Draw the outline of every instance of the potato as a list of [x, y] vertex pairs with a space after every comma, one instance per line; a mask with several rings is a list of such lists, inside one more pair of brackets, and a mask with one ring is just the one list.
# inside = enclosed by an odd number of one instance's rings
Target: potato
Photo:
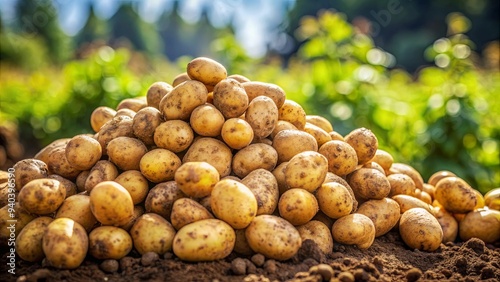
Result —
[[107, 155], [109, 156], [109, 160], [115, 164], [122, 170], [139, 170], [139, 163], [141, 159], [148, 151], [147, 147], [139, 139], [121, 136], [114, 139], [109, 142], [107, 148]]
[[206, 103], [195, 108], [192, 113], [190, 117], [190, 126], [192, 127], [193, 131], [202, 136], [215, 137], [220, 136], [221, 132], [225, 119], [221, 112], [212, 104]]
[[102, 153], [106, 154], [107, 150], [107, 146], [110, 141], [117, 137], [123, 136], [128, 137], [134, 137], [133, 126], [133, 119], [128, 116], [117, 116], [107, 122], [103, 125], [99, 131], [96, 139], [100, 144], [102, 149]]
[[427, 210], [428, 212], [432, 212], [431, 207], [428, 203], [426, 203], [421, 200], [409, 195], [405, 195], [402, 194], [394, 196], [391, 198], [396, 201], [400, 207], [400, 212], [401, 214], [412, 208], [421, 208]]
[[95, 133], [99, 132], [102, 126], [110, 120], [116, 115], [116, 111], [113, 109], [109, 107], [104, 106], [100, 106], [95, 109], [92, 113], [90, 119], [91, 126]]
[[339, 133], [335, 131], [330, 131], [332, 132], [328, 132], [328, 133], [332, 140], [336, 140], [345, 142], [345, 140], [343, 136]]
[[87, 171], [82, 171], [77, 177], [75, 181], [76, 186], [77, 188], [77, 192], [85, 192], [85, 184], [88, 177], [90, 173], [90, 170], [85, 170]]
[[395, 200], [388, 198], [384, 198], [379, 200], [369, 200], [361, 204], [358, 209], [357, 213], [366, 215], [368, 217], [373, 221], [375, 228], [375, 238], [383, 235], [390, 231], [398, 222], [400, 218], [400, 209], [399, 205]]
[[285, 219], [289, 222], [294, 225], [302, 225], [310, 221], [315, 215], [319, 209], [317, 200], [314, 195], [306, 190], [299, 188], [293, 188], [288, 190], [281, 195], [279, 199], [278, 206], [279, 213], [281, 217]]
[[375, 162], [370, 161], [360, 166], [362, 168], [368, 168], [375, 169], [379, 171], [383, 174], [386, 175], [385, 170], [379, 164]]
[[389, 181], [391, 188], [390, 192], [388, 196], [388, 197], [392, 197], [396, 195], [402, 194], [409, 195], [414, 195], [416, 189], [415, 184], [411, 177], [405, 174], [400, 173], [396, 173], [387, 176], [387, 180]]
[[118, 260], [124, 257], [132, 250], [133, 244], [132, 239], [128, 232], [121, 228], [112, 226], [99, 226], [91, 231], [88, 236], [89, 242], [89, 252], [94, 258], [101, 259], [114, 259]]
[[241, 178], [245, 177], [251, 172], [257, 169], [262, 168], [270, 171], [274, 169], [277, 163], [278, 159], [278, 155], [276, 151], [272, 146], [262, 143], [255, 143], [257, 144], [252, 144], [240, 150], [234, 155], [232, 163], [232, 170], [234, 174]]
[[177, 75], [174, 79], [172, 83], [172, 86], [175, 87], [183, 82], [190, 80], [192, 80], [191, 79], [186, 72], [185, 72]]
[[352, 212], [351, 213], [356, 211], [358, 206], [358, 202], [355, 196], [354, 192], [348, 183], [345, 179], [331, 172], [328, 172], [325, 179], [324, 183], [335, 182], [340, 184], [344, 186], [348, 191], [352, 198], [353, 202]]
[[256, 81], [248, 81], [246, 82], [242, 82], [242, 86], [243, 86], [247, 94], [250, 102], [254, 99], [259, 96], [264, 96], [272, 99], [278, 109], [284, 104], [286, 98], [286, 94], [282, 88], [275, 84]]
[[52, 217], [42, 216], [34, 219], [25, 226], [19, 233], [16, 239], [15, 243], [16, 247], [16, 251], [20, 258], [26, 261], [31, 262], [37, 262], [42, 260], [45, 256], [43, 252], [42, 243], [42, 239], [47, 227], [53, 220]]
[[221, 131], [221, 136], [224, 141], [230, 148], [239, 150], [247, 146], [251, 143], [254, 138], [254, 132], [250, 124], [246, 120], [239, 118], [230, 118], [224, 122]]
[[128, 191], [121, 185], [113, 181], [104, 181], [95, 186], [90, 193], [90, 209], [99, 222], [104, 225], [109, 225], [118, 226], [127, 224], [132, 219], [134, 207], [132, 199]]
[[267, 258], [283, 261], [290, 259], [297, 253], [302, 244], [302, 240], [300, 234], [294, 226], [286, 220], [280, 217], [272, 215], [259, 215], [254, 218], [251, 223], [246, 229], [245, 234], [248, 243], [252, 250], [263, 255]]
[[241, 229], [247, 227], [256, 215], [258, 207], [256, 198], [250, 189], [243, 184], [234, 180], [228, 179], [223, 179], [216, 184], [213, 189], [211, 195], [211, 210], [216, 217], [224, 221], [230, 225], [235, 229]]
[[393, 163], [388, 174], [401, 173], [405, 174], [411, 177], [415, 184], [416, 188], [421, 189], [423, 188], [423, 184], [424, 182], [422, 177], [418, 171], [416, 169], [409, 165], [401, 163]]
[[278, 183], [279, 195], [283, 194], [285, 191], [289, 189], [288, 185], [286, 184], [285, 173], [286, 166], [288, 165], [288, 162], [283, 162], [276, 166], [275, 168], [272, 172], [272, 173], [276, 179], [277, 183]]
[[268, 97], [264, 96], [258, 96], [251, 101], [248, 106], [245, 113], [245, 117], [246, 121], [250, 124], [254, 132], [255, 137], [259, 139], [265, 138], [269, 136], [272, 132], [278, 121], [278, 109], [276, 105], [272, 99]]
[[278, 163], [289, 161], [292, 157], [301, 152], [306, 151], [318, 151], [318, 146], [316, 141], [313, 136], [306, 132], [298, 130], [283, 130], [279, 132], [274, 136], [272, 147], [277, 151], [278, 155]]
[[140, 205], [136, 205], [135, 207], [134, 205], [134, 213], [132, 218], [127, 224], [119, 226], [121, 228], [129, 232], [132, 227], [140, 216], [141, 216], [145, 213], [145, 209], [144, 206]]
[[[432, 198], [429, 194], [424, 191], [419, 190], [421, 189], [416, 189], [415, 192], [415, 196], [419, 199], [430, 205], [432, 204]], [[474, 191], [476, 191], [475, 189]]]
[[215, 167], [206, 162], [186, 162], [179, 167], [175, 173], [174, 178], [180, 190], [189, 197], [198, 198], [209, 196], [211, 193], [213, 188], [220, 179], [219, 173]]
[[443, 238], [443, 232], [441, 226], [436, 218], [427, 210], [420, 208], [415, 208], [408, 210], [401, 215], [399, 226], [399, 231], [403, 240], [410, 248], [419, 250], [432, 252], [439, 248]]
[[319, 148], [318, 152], [326, 157], [328, 161], [328, 165], [329, 171], [335, 174], [340, 176], [344, 176], [354, 171], [358, 163], [357, 155], [355, 150], [348, 143], [341, 141], [336, 140], [332, 140], [325, 143]]
[[77, 193], [77, 189], [76, 184], [72, 181], [61, 176], [56, 174], [52, 174], [47, 177], [47, 178], [52, 179], [54, 179], [60, 182], [61, 187], [66, 190], [66, 198], [70, 196], [74, 195]]
[[331, 132], [334, 130], [333, 127], [332, 123], [327, 119], [324, 117], [317, 115], [306, 115], [306, 122], [310, 124], [312, 124], [320, 128], [326, 132]]
[[132, 126], [133, 134], [147, 146], [155, 145], [154, 136], [155, 131], [158, 126], [163, 122], [163, 118], [161, 113], [157, 108], [149, 107], [145, 107], [137, 112], [133, 119]]
[[71, 138], [62, 138], [54, 141], [49, 144], [43, 148], [38, 152], [35, 154], [34, 159], [36, 159], [48, 164], [49, 158], [49, 157], [52, 153], [53, 150], [57, 148], [65, 148], [67, 144]]
[[178, 156], [172, 152], [166, 149], [154, 149], [144, 154], [139, 163], [141, 173], [150, 181], [154, 183], [158, 183], [166, 181], [173, 180], [175, 172], [180, 166], [182, 162]]
[[154, 142], [158, 147], [166, 149], [171, 151], [175, 153], [183, 151], [189, 147], [192, 143], [194, 139], [194, 133], [192, 129], [188, 123], [184, 121], [180, 120], [170, 120], [160, 124], [156, 129], [154, 135]]
[[144, 177], [140, 171], [136, 170], [129, 170], [123, 172], [114, 179], [114, 181], [123, 186], [129, 193], [132, 199], [134, 205], [140, 204], [144, 201], [148, 194], [149, 190], [149, 185], [148, 180]]
[[122, 109], [129, 109], [135, 112], [136, 112], [147, 106], [147, 98], [145, 97], [136, 97], [134, 98], [127, 98], [120, 101], [116, 108], [117, 112], [118, 111]]
[[296, 227], [300, 235], [302, 242], [308, 239], [314, 241], [319, 248], [324, 254], [330, 254], [333, 250], [333, 244], [334, 246], [332, 235], [330, 229], [327, 225], [320, 221], [315, 220], [311, 220], [305, 224]]
[[489, 207], [491, 209], [500, 210], [500, 188], [496, 188], [489, 191], [484, 195], [485, 205]]
[[250, 255], [254, 254], [254, 252], [249, 245], [247, 240], [245, 234], [246, 229], [236, 229], [235, 231], [234, 229], [235, 235], [235, 244], [233, 250], [235, 252], [242, 255]]
[[68, 218], [72, 219], [77, 222], [89, 233], [96, 224], [97, 224], [97, 220], [91, 210], [90, 205], [90, 196], [82, 194], [78, 194], [66, 198], [61, 205], [57, 211], [55, 218]]
[[278, 204], [279, 198], [279, 190], [277, 181], [274, 175], [270, 171], [263, 169], [256, 169], [250, 173], [244, 178], [241, 181], [241, 183], [248, 187], [254, 195], [257, 201], [258, 207], [257, 211], [257, 215], [266, 214], [273, 214]]
[[438, 181], [435, 187], [434, 197], [446, 210], [452, 213], [466, 213], [473, 210], [477, 203], [477, 197], [473, 189], [462, 179], [454, 176], [444, 178]]
[[360, 249], [367, 249], [373, 244], [376, 232], [374, 224], [372, 220], [368, 217], [362, 214], [354, 213], [340, 218], [335, 221], [332, 227], [332, 233], [334, 242], [349, 245], [356, 245]]
[[455, 242], [456, 239], [458, 234], [458, 224], [457, 220], [453, 217], [453, 215], [441, 207], [437, 207], [432, 210], [434, 216], [438, 221], [443, 231], [443, 237], [442, 241], [443, 243], [450, 242]]
[[212, 214], [204, 207], [199, 203], [189, 198], [180, 198], [173, 203], [170, 221], [173, 227], [177, 230], [181, 229], [184, 226], [193, 222], [205, 219], [214, 218]]
[[378, 148], [378, 141], [375, 135], [371, 130], [364, 128], [357, 128], [352, 131], [345, 136], [344, 137], [345, 142], [352, 146], [356, 152], [358, 159], [358, 164], [364, 164], [371, 160], [375, 155]]
[[183, 261], [212, 261], [222, 259], [228, 256], [233, 250], [235, 243], [235, 232], [226, 222], [216, 219], [204, 219], [186, 225], [180, 229], [174, 237], [173, 246], [173, 253]]
[[150, 85], [147, 91], [146, 97], [147, 105], [147, 106], [152, 107], [158, 109], [161, 99], [173, 89], [173, 86], [165, 82], [161, 81], [157, 81]]
[[377, 149], [374, 156], [371, 161], [378, 163], [384, 170], [386, 174], [390, 174], [388, 173], [394, 161], [394, 160], [391, 154], [386, 151], [381, 149]]
[[122, 116], [127, 117], [133, 119], [135, 117], [136, 113], [136, 112], [130, 109], [126, 108], [122, 108], [122, 109], [117, 110], [115, 115], [114, 118]]
[[306, 122], [306, 115], [305, 111], [300, 104], [292, 100], [286, 99], [282, 106], [279, 109], [279, 119], [287, 121], [291, 123], [295, 126], [300, 130], [304, 130]]
[[49, 170], [47, 164], [40, 160], [36, 159], [24, 159], [15, 163], [13, 167], [14, 171], [13, 173], [14, 177], [14, 182], [16, 190], [19, 191], [29, 182], [34, 179], [45, 178], [49, 175]]
[[304, 151], [291, 158], [286, 167], [284, 172], [285, 174], [285, 180], [288, 187], [295, 188], [301, 188], [313, 193], [325, 180], [328, 169], [328, 161], [324, 155], [314, 151]]
[[[30, 213], [20, 206], [18, 202], [10, 202], [1, 208], [0, 209], [0, 246], [11, 246], [15, 241], [16, 236], [21, 232], [24, 227], [36, 217]], [[15, 224], [11, 222], [15, 220]]]
[[331, 218], [336, 219], [340, 218], [349, 214], [353, 211], [353, 204], [354, 202], [353, 197], [345, 186], [339, 183], [335, 182], [328, 182], [323, 184], [316, 190], [315, 195], [318, 202], [319, 208], [324, 214]]
[[[285, 130], [298, 130], [296, 126], [291, 123], [287, 121], [282, 120], [278, 120], [270, 136], [270, 138], [274, 139], [275, 137], [280, 131]], [[314, 139], [314, 136], [313, 137]]]
[[142, 255], [148, 252], [154, 252], [160, 255], [172, 250], [172, 246], [175, 234], [176, 234], [175, 230], [171, 224], [166, 219], [159, 215], [154, 213], [146, 213], [137, 219], [130, 232], [135, 249]]
[[423, 185], [422, 192], [425, 192], [430, 196], [431, 200], [431, 202], [434, 198], [434, 193], [435, 187], [432, 185], [428, 183], [424, 183]]
[[189, 62], [187, 66], [187, 74], [190, 79], [197, 80], [201, 82], [209, 87], [214, 86], [227, 77], [227, 72], [224, 66], [218, 62], [212, 59], [205, 57], [197, 57]]
[[479, 239], [487, 243], [493, 243], [500, 240], [500, 211], [488, 209], [478, 209], [468, 213], [459, 224], [459, 235], [462, 240], [466, 241], [474, 237]]
[[230, 75], [226, 78], [230, 78], [236, 80], [241, 83], [248, 82], [250, 81], [250, 79], [240, 74], [234, 74]]
[[331, 136], [325, 131], [321, 128], [317, 126], [310, 123], [306, 122], [304, 129], [304, 131], [310, 134], [316, 139], [318, 146], [319, 147], [320, 147], [325, 143], [332, 140]]
[[42, 246], [48, 265], [61, 269], [74, 269], [81, 265], [87, 255], [88, 247], [88, 237], [86, 231], [80, 224], [69, 218], [56, 218], [47, 227], [47, 229], [43, 236], [42, 242]]
[[219, 140], [213, 138], [207, 137], [203, 137], [194, 141], [187, 151], [182, 160], [183, 163], [194, 161], [198, 161], [199, 162], [203, 161], [208, 163], [215, 167], [219, 173], [221, 178], [230, 174], [231, 170], [232, 153], [230, 148], [226, 144]]
[[213, 90], [213, 103], [216, 108], [221, 112], [226, 119], [240, 117], [247, 109], [249, 105], [249, 100], [244, 88], [238, 81], [231, 79], [225, 79], [216, 84]]
[[191, 113], [197, 106], [205, 104], [207, 102], [208, 92], [203, 83], [193, 80], [188, 80], [176, 86], [162, 98], [159, 105], [159, 109], [165, 120], [189, 120]]
[[164, 182], [158, 184], [151, 189], [148, 194], [145, 201], [145, 211], [148, 213], [155, 213], [160, 215], [165, 218], [170, 218], [173, 204], [176, 200], [187, 196], [179, 189], [179, 187], [175, 181], [170, 181]]
[[91, 192], [95, 185], [101, 182], [106, 181], [111, 181], [115, 179], [119, 174], [117, 167], [111, 162], [106, 160], [99, 160], [90, 171], [85, 181], [85, 189], [87, 192]]
[[427, 182], [428, 183], [434, 186], [436, 186], [437, 182], [442, 179], [448, 177], [452, 176], [456, 177], [456, 173], [455, 175], [453, 172], [446, 170], [441, 170], [432, 174], [429, 178]]
[[386, 176], [381, 172], [375, 169], [365, 168], [361, 168], [348, 175], [347, 180], [353, 191], [357, 199], [362, 199], [366, 200], [371, 199], [382, 199], [388, 196], [391, 190], [391, 186]]
[[66, 189], [60, 185], [60, 182], [54, 179], [43, 178], [37, 179], [31, 181], [23, 187], [19, 193], [18, 198], [19, 203], [22, 208], [31, 213], [39, 215], [46, 215], [55, 212], [63, 202], [66, 196]]
[[[483, 196], [478, 190], [473, 189], [473, 190], [476, 195], [476, 200], [477, 198], [476, 204], [473, 210], [483, 208], [486, 206], [484, 197]], [[425, 195], [423, 191], [422, 190], [421, 197], [421, 198], [423, 201], [422, 197], [425, 197]]]
[[72, 180], [76, 178], [80, 172], [77, 168], [73, 167], [68, 161], [66, 156], [64, 147], [60, 147], [52, 150], [47, 163], [48, 168], [51, 173], [60, 175], [64, 177]]

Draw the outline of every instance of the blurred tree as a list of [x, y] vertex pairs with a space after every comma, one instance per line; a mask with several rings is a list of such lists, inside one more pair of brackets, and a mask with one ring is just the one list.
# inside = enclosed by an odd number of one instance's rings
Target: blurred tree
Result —
[[90, 3], [88, 3], [90, 12], [89, 11], [89, 16], [86, 23], [82, 29], [75, 37], [75, 42], [78, 47], [85, 43], [90, 43], [96, 40], [100, 40], [105, 41], [109, 38], [110, 30], [109, 32], [109, 27], [106, 21], [97, 17], [94, 11], [93, 5]]

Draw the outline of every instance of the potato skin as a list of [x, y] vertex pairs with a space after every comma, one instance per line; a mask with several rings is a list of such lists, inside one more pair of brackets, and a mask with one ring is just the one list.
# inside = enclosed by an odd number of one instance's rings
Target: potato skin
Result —
[[230, 118], [225, 121], [222, 127], [221, 132], [221, 136], [225, 143], [230, 147], [238, 150], [250, 145], [254, 138], [254, 132], [250, 124], [246, 120], [239, 118]]
[[156, 109], [158, 109], [161, 99], [173, 89], [173, 86], [169, 84], [166, 82], [161, 81], [157, 81], [150, 85], [147, 91], [146, 96], [147, 105]]
[[74, 269], [81, 265], [87, 255], [88, 247], [88, 237], [84, 228], [78, 223], [68, 218], [56, 218], [47, 227], [47, 229], [43, 236], [42, 243], [43, 252], [49, 265], [61, 269]]
[[141, 254], [149, 252], [154, 252], [160, 255], [172, 250], [172, 246], [175, 234], [176, 234], [175, 230], [171, 224], [166, 219], [159, 215], [154, 213], [146, 213], [138, 218], [130, 230], [131, 235], [135, 249]]
[[289, 161], [292, 157], [301, 152], [306, 151], [318, 151], [318, 146], [316, 141], [313, 136], [306, 132], [298, 130], [293, 130], [287, 129], [281, 131], [277, 133], [273, 140], [272, 146], [274, 147], [278, 154], [278, 163]]
[[216, 219], [204, 219], [186, 225], [179, 230], [175, 236], [173, 242], [173, 251], [176, 256], [185, 261], [211, 261], [225, 258], [231, 253], [234, 248], [236, 235], [232, 227], [222, 220]]
[[402, 239], [410, 248], [419, 250], [432, 252], [439, 248], [443, 238], [443, 231], [438, 221], [431, 213], [424, 209], [420, 208], [413, 208], [403, 213], [400, 218], [399, 229]]
[[496, 188], [489, 191], [484, 195], [485, 205], [486, 206], [487, 206], [491, 209], [500, 210], [500, 188]]
[[170, 218], [173, 204], [176, 200], [187, 196], [179, 189], [179, 187], [175, 181], [169, 181], [167, 182], [163, 182], [156, 185], [149, 191], [145, 201], [145, 211], [148, 213], [155, 213], [160, 215], [165, 218]]
[[335, 221], [332, 227], [332, 233], [334, 242], [337, 242], [348, 245], [356, 245], [360, 249], [367, 249], [373, 244], [375, 236], [375, 227], [371, 219], [363, 214], [353, 213], [340, 218]]
[[415, 184], [416, 188], [421, 189], [422, 191], [424, 182], [421, 175], [416, 169], [411, 166], [407, 164], [401, 163], [393, 163], [390, 168], [388, 174], [401, 173], [405, 174], [411, 177]]
[[109, 160], [122, 170], [139, 170], [139, 163], [141, 159], [148, 151], [147, 147], [139, 139], [122, 136], [114, 139], [109, 142], [107, 148], [107, 153]]
[[290, 222], [280, 217], [272, 215], [259, 215], [254, 218], [250, 225], [246, 228], [245, 235], [249, 245], [254, 252], [263, 254], [266, 258], [279, 260], [282, 261], [288, 260], [296, 254], [302, 244], [302, 240], [298, 231]]
[[180, 166], [182, 162], [178, 156], [172, 152], [168, 150], [164, 149], [154, 149], [144, 154], [139, 163], [141, 173], [150, 181], [154, 183], [158, 183], [175, 179], [174, 178], [175, 172]]
[[199, 203], [192, 199], [188, 198], [180, 198], [173, 203], [170, 221], [173, 227], [177, 230], [181, 229], [184, 226], [193, 222], [205, 219], [214, 218], [212, 214], [204, 207]]
[[243, 86], [249, 98], [250, 103], [254, 99], [259, 96], [264, 96], [272, 99], [278, 109], [283, 105], [286, 99], [286, 95], [283, 89], [279, 86], [275, 84], [256, 81], [248, 81], [242, 83], [242, 87]]
[[370, 130], [365, 128], [357, 128], [352, 131], [345, 136], [344, 137], [345, 142], [352, 146], [356, 152], [358, 159], [358, 164], [364, 164], [371, 160], [375, 155], [378, 148], [378, 140], [374, 133]]
[[279, 190], [277, 181], [274, 175], [270, 171], [263, 169], [256, 169], [250, 173], [244, 178], [240, 181], [250, 189], [255, 196], [258, 204], [257, 215], [266, 214], [273, 214], [277, 207], [279, 199]]
[[105, 106], [100, 106], [95, 109], [92, 113], [90, 119], [91, 126], [94, 131], [96, 133], [100, 131], [101, 127], [115, 116], [116, 112], [115, 110], [109, 107]]
[[16, 190], [19, 191], [24, 187], [24, 185], [31, 181], [31, 180], [48, 177], [49, 173], [48, 167], [46, 163], [40, 160], [36, 159], [25, 159], [17, 162], [13, 167], [14, 171], [15, 185]]
[[280, 197], [278, 204], [279, 213], [281, 217], [282, 217], [294, 225], [302, 225], [310, 221], [315, 215], [319, 209], [317, 200], [314, 195], [306, 190], [299, 188], [292, 188], [283, 193]]
[[31, 181], [24, 186], [19, 193], [18, 198], [20, 206], [24, 208], [28, 212], [39, 215], [46, 215], [56, 211], [63, 202], [66, 196], [66, 189], [61, 186], [60, 182], [54, 179], [44, 178], [40, 179], [36, 179]]
[[324, 155], [314, 151], [306, 151], [298, 154], [291, 158], [285, 169], [285, 180], [288, 186], [292, 188], [301, 188], [313, 193], [325, 180], [328, 169], [328, 161]]
[[304, 130], [306, 122], [306, 115], [305, 111], [300, 104], [292, 100], [286, 99], [282, 106], [279, 109], [279, 119], [287, 121], [291, 123], [295, 126], [300, 130]]
[[256, 143], [248, 146], [242, 149], [235, 154], [232, 161], [232, 170], [234, 174], [241, 178], [245, 177], [251, 172], [257, 169], [262, 168], [270, 171], [274, 169], [277, 163], [278, 159], [278, 154], [275, 149], [271, 146], [263, 143]]
[[400, 208], [398, 203], [392, 199], [388, 198], [384, 198], [379, 200], [369, 200], [361, 204], [358, 209], [357, 213], [363, 214], [370, 218], [373, 222], [375, 227], [375, 238], [383, 235], [390, 231], [392, 228], [396, 226], [400, 218]]
[[165, 120], [188, 120], [193, 110], [197, 107], [207, 102], [208, 92], [204, 84], [195, 80], [188, 80], [176, 86], [162, 98], [159, 105], [159, 109]]
[[156, 129], [163, 121], [162, 115], [158, 109], [150, 106], [139, 110], [133, 118], [132, 128], [135, 136], [142, 141], [145, 145], [150, 146], [155, 144], [154, 139], [154, 134]]
[[443, 237], [442, 241], [443, 243], [450, 242], [455, 242], [456, 239], [458, 234], [458, 224], [457, 220], [453, 217], [453, 215], [441, 207], [437, 207], [432, 210], [434, 215], [440, 224], [443, 231]]
[[134, 204], [135, 205], [142, 203], [146, 198], [149, 191], [149, 185], [148, 180], [144, 177], [140, 171], [136, 170], [128, 170], [123, 172], [114, 179], [114, 181], [123, 186], [129, 193], [131, 197]]
[[337, 219], [352, 213], [354, 201], [353, 198], [346, 187], [340, 183], [334, 182], [328, 182], [324, 183], [316, 190], [315, 195], [318, 201], [319, 208], [324, 214], [333, 219]]
[[74, 167], [68, 162], [65, 151], [65, 147], [59, 147], [53, 149], [50, 154], [48, 158], [47, 167], [48, 165], [49, 171], [53, 174], [57, 174], [72, 180], [76, 178], [81, 171]]
[[189, 147], [192, 143], [194, 139], [194, 133], [192, 129], [188, 123], [184, 121], [180, 120], [169, 120], [162, 123], [155, 129], [154, 136], [154, 142], [158, 147], [166, 149], [176, 153], [183, 151]]
[[246, 121], [250, 124], [254, 132], [256, 138], [265, 138], [271, 134], [278, 121], [278, 109], [276, 105], [272, 99], [268, 97], [264, 96], [258, 96], [251, 101], [248, 106], [245, 113], [245, 117]]
[[225, 119], [221, 112], [213, 105], [208, 103], [199, 106], [194, 109], [190, 117], [190, 125], [194, 132], [202, 136], [215, 137], [220, 136], [221, 132]]
[[16, 239], [16, 251], [20, 258], [26, 261], [31, 262], [37, 262], [42, 260], [45, 256], [43, 251], [42, 242], [43, 236], [46, 230], [48, 225], [53, 221], [53, 218], [45, 216], [41, 216], [34, 219], [30, 222], [21, 230]]
[[175, 173], [174, 178], [180, 190], [189, 197], [200, 198], [208, 196], [211, 194], [213, 188], [220, 179], [219, 173], [215, 167], [206, 162], [186, 162], [177, 169]]
[[216, 184], [213, 189], [211, 195], [211, 210], [216, 217], [224, 221], [230, 225], [235, 229], [241, 229], [247, 227], [256, 215], [258, 206], [256, 198], [250, 189], [241, 183], [231, 179], [223, 179]]
[[329, 171], [335, 174], [340, 176], [344, 176], [354, 171], [358, 163], [357, 155], [355, 149], [347, 143], [343, 141], [336, 140], [332, 140], [325, 143], [319, 148], [318, 152], [325, 156], [327, 158]]
[[348, 175], [347, 180], [349, 184], [353, 190], [355, 194], [357, 199], [382, 199], [388, 196], [391, 190], [390, 184], [385, 175], [381, 172], [375, 169], [367, 168], [360, 168]]
[[311, 220], [305, 224], [296, 227], [301, 237], [302, 242], [308, 239], [313, 240], [324, 254], [328, 254], [332, 252], [334, 243], [332, 235], [329, 227], [324, 223], [320, 221], [316, 220]]
[[104, 181], [95, 186], [90, 193], [90, 207], [92, 212], [98, 221], [104, 225], [109, 225], [118, 226], [127, 224], [133, 217], [133, 213], [134, 207], [132, 199], [128, 191], [121, 185], [113, 181]]
[[405, 195], [401, 194], [399, 195], [393, 196], [392, 199], [396, 201], [400, 207], [400, 212], [401, 214], [412, 208], [422, 208], [428, 211], [429, 212], [431, 212], [431, 208], [430, 205], [415, 197], [409, 195]]
[[[11, 220], [16, 220], [16, 224], [14, 232], [17, 236], [27, 224], [33, 220], [36, 216], [30, 213], [20, 206], [19, 202], [15, 202], [13, 207], [10, 205], [6, 205], [0, 208], [0, 247], [7, 246], [12, 234], [10, 228]], [[15, 211], [13, 219], [12, 217], [12, 208]]]
[[225, 79], [216, 84], [213, 91], [213, 103], [215, 107], [219, 110], [226, 119], [240, 117], [247, 109], [249, 105], [249, 100], [244, 88], [238, 81], [231, 79]]
[[233, 155], [230, 148], [223, 142], [219, 140], [209, 137], [203, 137], [194, 141], [187, 151], [183, 157], [182, 162], [184, 163], [194, 161], [204, 161], [210, 164], [216, 168], [221, 178], [226, 176], [231, 173], [231, 163]]
[[100, 160], [93, 166], [88, 175], [85, 181], [84, 187], [86, 192], [91, 192], [94, 186], [101, 182], [106, 181], [111, 181], [115, 179], [119, 174], [117, 167], [111, 162], [107, 160]]
[[187, 66], [187, 74], [190, 79], [197, 80], [208, 86], [214, 86], [227, 77], [227, 71], [223, 65], [216, 61], [212, 59], [205, 57], [197, 57], [189, 62]]
[[381, 149], [377, 149], [373, 158], [372, 157], [372, 161], [378, 163], [384, 170], [386, 174], [387, 175], [394, 161], [394, 160], [391, 154], [386, 151]]
[[325, 131], [321, 128], [313, 124], [306, 122], [304, 129], [304, 131], [312, 135], [316, 140], [318, 144], [318, 147], [320, 147], [325, 143], [332, 140], [331, 136]]
[[412, 178], [405, 174], [399, 173], [394, 173], [396, 174], [391, 174], [387, 176], [387, 180], [389, 181], [391, 188], [391, 190], [388, 196], [388, 197], [392, 197], [396, 195], [402, 194], [409, 195], [414, 195], [416, 188], [415, 184]]
[[466, 213], [473, 210], [477, 203], [477, 196], [474, 191], [465, 181], [460, 178], [456, 177], [446, 177], [437, 182], [435, 189], [434, 196], [437, 201], [448, 211], [454, 213]]
[[464, 241], [468, 240], [474, 237], [478, 238], [482, 240], [486, 243], [493, 243], [496, 241], [500, 240], [500, 211], [495, 210], [491, 209], [477, 209], [479, 210], [472, 211], [468, 213], [459, 224], [459, 234], [460, 238]]
[[95, 139], [89, 136], [84, 134], [80, 134], [73, 137], [68, 143], [65, 149], [66, 158], [69, 164], [73, 167], [79, 170], [88, 170], [92, 168], [95, 164], [101, 158], [102, 154], [102, 149], [100, 143]]
[[65, 199], [62, 204], [57, 211], [55, 218], [59, 218], [63, 217], [72, 219], [80, 224], [84, 227], [87, 232], [90, 232], [95, 225], [97, 224], [97, 220], [92, 212], [90, 208], [90, 196], [83, 194], [76, 194]]
[[118, 116], [113, 118], [107, 122], [102, 126], [98, 132], [97, 136], [97, 140], [100, 144], [102, 149], [103, 154], [106, 154], [107, 150], [107, 146], [110, 141], [117, 137], [122, 136], [131, 137], [135, 137], [133, 131], [133, 119], [128, 116]]
[[98, 259], [120, 259], [127, 255], [132, 249], [133, 245], [132, 239], [128, 232], [121, 228], [112, 226], [99, 226], [92, 230], [88, 235], [89, 239], [89, 253], [94, 257]]

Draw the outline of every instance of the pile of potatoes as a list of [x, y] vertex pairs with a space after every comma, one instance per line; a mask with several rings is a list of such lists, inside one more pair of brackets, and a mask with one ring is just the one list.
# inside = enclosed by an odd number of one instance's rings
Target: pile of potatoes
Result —
[[141, 254], [154, 252], [160, 255], [171, 252], [183, 261], [210, 261], [224, 258], [233, 252], [243, 255], [261, 254], [270, 259], [288, 260], [296, 254], [304, 240], [313, 239], [324, 253], [332, 252], [334, 243], [355, 245], [361, 249], [369, 248], [377, 237], [397, 228], [408, 247], [433, 252], [444, 242], [477, 237], [489, 243], [500, 240], [500, 187], [483, 196], [450, 171], [439, 171], [426, 182], [412, 166], [395, 162], [389, 153], [378, 148], [378, 139], [368, 128], [358, 128], [344, 136], [335, 131], [332, 124], [324, 117], [307, 114], [299, 104], [286, 98], [284, 90], [276, 84], [254, 81], [240, 75], [228, 75], [223, 65], [209, 58], [199, 57], [187, 64], [187, 71], [174, 79], [173, 83], [157, 82], [150, 86], [145, 97], [125, 99], [116, 108], [100, 107], [94, 110], [90, 122], [95, 133], [56, 140], [30, 159], [20, 161], [14, 165], [16, 204], [7, 205], [8, 172], [1, 172], [0, 240], [2, 245], [7, 245], [9, 212], [15, 210], [16, 230], [16, 251], [21, 259], [32, 262], [46, 260], [47, 264], [57, 268], [70, 269], [78, 267], [88, 255], [101, 260], [123, 258], [134, 249]]

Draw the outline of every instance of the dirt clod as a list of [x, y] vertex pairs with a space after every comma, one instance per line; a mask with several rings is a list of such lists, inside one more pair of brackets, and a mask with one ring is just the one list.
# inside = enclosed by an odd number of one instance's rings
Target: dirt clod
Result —
[[104, 271], [105, 272], [112, 273], [118, 271], [119, 267], [119, 263], [117, 260], [111, 259], [107, 259], [109, 260], [105, 260], [99, 265], [100, 269]]

